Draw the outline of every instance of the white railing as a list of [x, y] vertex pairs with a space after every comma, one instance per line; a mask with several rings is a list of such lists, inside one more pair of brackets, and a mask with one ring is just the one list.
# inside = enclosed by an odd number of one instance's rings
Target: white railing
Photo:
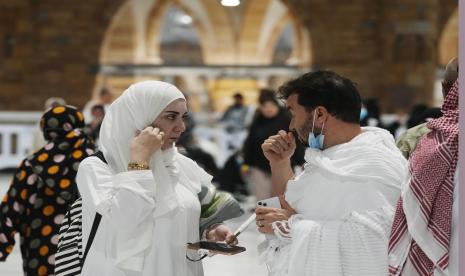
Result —
[[13, 111], [9, 112], [0, 112], [0, 169], [16, 168], [22, 160], [30, 153], [33, 145], [34, 134], [38, 131], [38, 127], [37, 123], [41, 116], [42, 112], [28, 112]]
[[[38, 131], [38, 122], [42, 114], [41, 112], [28, 112], [12, 111], [10, 112], [0, 111], [0, 170], [5, 169], [16, 168], [25, 157], [32, 152], [34, 137]], [[194, 132], [202, 148], [214, 156], [216, 162], [219, 167], [223, 166], [229, 156], [235, 152], [241, 146], [246, 134], [246, 131], [235, 136], [232, 136], [227, 133], [220, 126], [215, 127], [203, 126], [199, 125]]]

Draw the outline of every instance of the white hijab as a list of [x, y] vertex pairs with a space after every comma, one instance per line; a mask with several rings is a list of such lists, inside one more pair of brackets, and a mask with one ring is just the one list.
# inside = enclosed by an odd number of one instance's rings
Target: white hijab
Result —
[[[102, 123], [100, 134], [99, 146], [105, 157], [111, 170], [116, 174], [127, 171], [127, 165], [130, 160], [130, 146], [137, 130], [142, 130], [151, 124], [170, 103], [178, 99], [185, 99], [184, 95], [173, 85], [159, 81], [142, 81], [132, 85], [117, 99], [110, 105]], [[150, 163], [156, 184], [155, 195], [157, 199], [157, 205], [154, 211], [154, 219], [178, 208], [179, 204], [174, 188], [177, 183], [178, 170], [177, 165], [177, 152], [174, 147], [163, 151], [159, 150], [151, 158]], [[135, 266], [133, 260], [139, 259], [144, 255], [144, 251], [151, 246], [152, 235], [151, 231], [152, 227], [141, 227], [136, 240], [119, 232], [116, 242], [118, 250], [115, 261], [117, 266], [137, 271], [142, 270], [142, 262]]]

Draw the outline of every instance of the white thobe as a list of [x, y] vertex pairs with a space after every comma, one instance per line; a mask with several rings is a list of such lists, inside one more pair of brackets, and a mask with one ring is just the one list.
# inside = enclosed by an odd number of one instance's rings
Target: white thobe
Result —
[[[157, 183], [151, 171], [132, 171], [113, 174], [108, 166], [95, 157], [90, 157], [81, 163], [77, 180], [83, 200], [83, 247], [85, 247], [96, 211], [102, 214], [102, 219], [83, 268], [82, 275], [115, 276], [150, 276], [162, 276], [179, 275], [194, 276], [203, 275], [202, 262], [192, 262], [186, 259], [186, 252], [192, 258], [197, 258], [196, 253], [186, 251], [186, 243], [199, 241], [199, 230], [200, 204], [196, 192], [192, 190], [192, 183], [186, 183], [189, 179], [181, 177], [174, 189], [179, 203], [179, 208], [155, 219], [152, 215], [158, 199], [154, 198]], [[151, 245], [142, 258], [132, 258], [122, 266], [115, 266], [115, 252], [124, 256], [124, 252], [117, 248], [115, 241], [120, 233], [135, 233], [132, 237], [134, 241], [147, 240], [151, 241]], [[154, 229], [148, 238], [145, 229]], [[130, 267], [142, 267], [141, 271], [133, 271]]]
[[400, 187], [407, 174], [407, 162], [396, 147], [391, 134], [376, 128], [364, 128], [362, 133], [347, 143], [335, 146], [323, 151], [307, 149], [305, 158], [307, 163], [303, 172], [287, 184], [286, 199], [298, 214], [289, 219], [288, 224], [290, 229], [288, 235], [281, 235], [275, 230], [277, 237], [269, 242], [268, 247], [261, 257], [267, 262], [271, 275], [291, 275], [295, 276], [320, 275], [359, 275], [374, 276], [387, 274], [387, 246], [394, 207], [400, 194]]

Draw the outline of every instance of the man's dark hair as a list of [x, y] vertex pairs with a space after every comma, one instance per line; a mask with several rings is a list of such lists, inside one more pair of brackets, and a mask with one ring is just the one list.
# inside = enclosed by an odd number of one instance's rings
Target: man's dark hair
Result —
[[100, 104], [95, 104], [97, 105], [93, 105], [91, 108], [91, 112], [94, 112], [95, 110], [99, 110], [103, 112], [104, 114], [105, 112], [104, 106]]
[[233, 95], [234, 100], [235, 99], [238, 99], [243, 100], [243, 95], [241, 93], [237, 92]]
[[357, 89], [352, 81], [331, 71], [319, 70], [320, 71], [310, 72], [288, 82], [281, 86], [278, 91], [280, 97], [286, 99], [293, 94], [298, 95], [298, 103], [303, 106], [309, 112], [313, 111], [318, 106], [322, 106], [326, 108], [331, 115], [343, 121], [351, 123], [359, 123], [360, 119], [361, 102], [361, 98]]

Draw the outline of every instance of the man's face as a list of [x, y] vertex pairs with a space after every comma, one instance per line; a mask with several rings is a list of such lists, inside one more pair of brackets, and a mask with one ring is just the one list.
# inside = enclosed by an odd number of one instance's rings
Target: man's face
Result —
[[105, 113], [102, 109], [98, 108], [94, 108], [91, 113], [94, 119], [98, 120], [102, 120], [105, 114]]
[[243, 103], [243, 98], [239, 97], [234, 97], [234, 101], [235, 105], [242, 105]]
[[182, 99], [178, 99], [169, 104], [161, 113], [157, 118], [152, 124], [153, 127], [157, 127], [165, 133], [164, 138], [164, 144], [162, 145], [162, 149], [166, 149], [171, 147], [177, 142], [181, 135], [186, 129], [185, 121], [187, 114], [187, 108], [186, 101]]
[[298, 94], [291, 94], [287, 99], [286, 105], [291, 114], [291, 121], [289, 127], [290, 130], [296, 132], [298, 136], [299, 140], [306, 144], [308, 140], [309, 134], [311, 131], [313, 121], [313, 117], [312, 113], [307, 112], [303, 105], [298, 104]]

